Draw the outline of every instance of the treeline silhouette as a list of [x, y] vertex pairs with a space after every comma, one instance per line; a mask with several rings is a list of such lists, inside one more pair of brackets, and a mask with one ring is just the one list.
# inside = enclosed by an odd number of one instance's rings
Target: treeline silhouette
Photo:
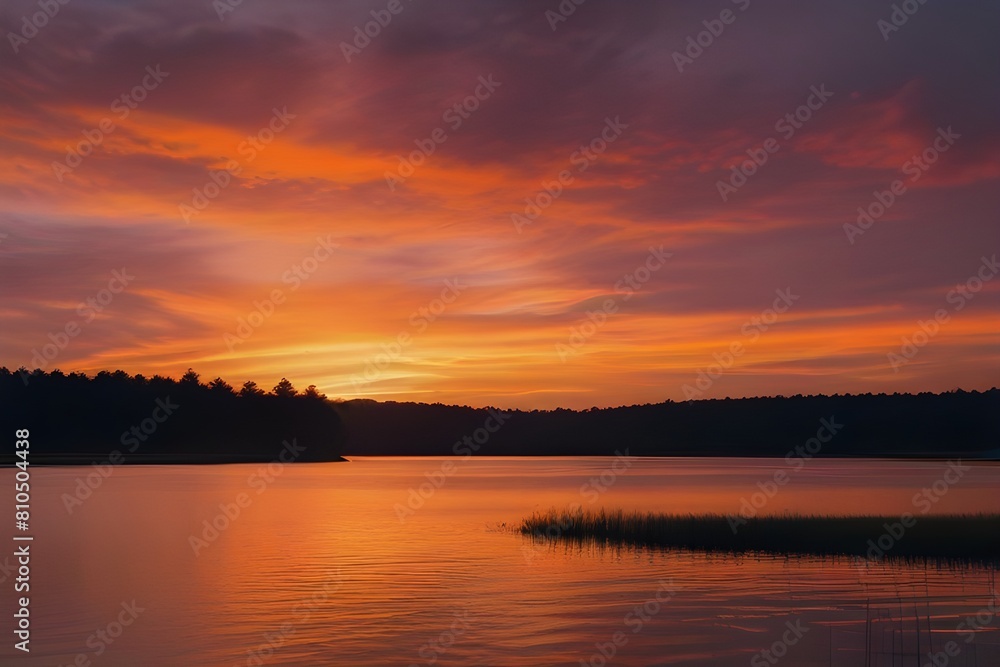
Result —
[[[503, 411], [510, 418], [492, 434], [483, 430], [490, 410], [432, 404], [377, 402], [363, 399], [337, 404], [349, 434], [344, 455], [447, 455], [468, 452], [467, 438], [477, 434], [483, 442], [472, 448], [475, 455], [614, 455], [616, 451], [645, 456], [725, 456], [784, 457], [798, 448], [807, 456], [856, 457], [1000, 458], [1000, 390], [994, 388], [984, 392], [957, 390], [949, 393], [832, 395], [722, 399], [672, 402], [590, 410]], [[834, 433], [824, 427], [821, 419], [832, 423]]]
[[131, 376], [123, 371], [101, 371], [91, 378], [82, 373], [43, 372], [0, 368], [0, 425], [9, 445], [0, 449], [0, 463], [14, 462], [14, 430], [29, 429], [30, 461], [36, 463], [88, 464], [119, 456], [124, 463], [189, 463], [266, 462], [274, 460], [336, 461], [344, 443], [344, 427], [334, 406], [312, 387], [300, 394], [286, 378], [267, 393], [249, 381], [237, 391], [218, 377], [205, 385], [191, 369], [180, 380], [159, 376]]
[[[248, 381], [238, 391], [218, 377], [205, 384], [192, 369], [179, 380], [105, 371], [95, 374], [0, 369], [0, 424], [10, 440], [17, 428], [31, 430], [31, 459], [39, 463], [91, 463], [118, 451], [127, 463], [200, 463], [274, 460], [293, 441], [305, 450], [295, 456], [300, 461], [339, 461], [339, 455], [514, 455], [611, 456], [625, 451], [634, 456], [861, 457], [1000, 458], [1000, 390], [943, 393], [830, 395], [699, 400], [573, 411], [565, 409], [528, 411], [369, 400], [329, 401], [312, 386], [300, 393], [284, 378], [268, 393]], [[0, 462], [13, 462], [13, 445], [0, 449]]]

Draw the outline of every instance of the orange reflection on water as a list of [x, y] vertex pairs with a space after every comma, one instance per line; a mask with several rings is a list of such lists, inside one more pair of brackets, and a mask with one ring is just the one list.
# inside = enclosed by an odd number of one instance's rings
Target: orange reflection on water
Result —
[[[911, 656], [962, 636], [958, 628], [964, 616], [988, 607], [995, 585], [995, 570], [876, 563], [859, 567], [847, 559], [743, 557], [625, 549], [533, 541], [507, 529], [532, 511], [588, 502], [592, 479], [609, 482], [591, 507], [732, 513], [781, 462], [754, 460], [638, 460], [609, 480], [612, 459], [502, 459], [425, 459], [360, 459], [350, 463], [287, 465], [268, 481], [257, 465], [119, 468], [70, 516], [60, 502], [61, 493], [71, 492], [82, 469], [39, 470], [38, 579], [43, 582], [33, 605], [38, 634], [50, 651], [18, 664], [68, 663], [82, 650], [94, 629], [107, 624], [122, 601], [135, 601], [146, 610], [100, 657], [101, 665], [253, 665], [255, 658], [274, 665], [556, 665], [598, 664], [601, 651], [614, 651], [613, 665], [743, 665], [781, 639], [790, 622], [808, 629], [788, 651], [788, 665], [865, 665], [866, 647], [876, 661], [879, 647], [891, 645]], [[914, 493], [940, 476], [942, 463], [812, 461], [769, 501], [765, 510], [905, 512]], [[976, 466], [935, 506], [935, 511], [997, 510], [1000, 467]], [[996, 631], [987, 626], [955, 665], [976, 655], [980, 665], [1000, 656]]]

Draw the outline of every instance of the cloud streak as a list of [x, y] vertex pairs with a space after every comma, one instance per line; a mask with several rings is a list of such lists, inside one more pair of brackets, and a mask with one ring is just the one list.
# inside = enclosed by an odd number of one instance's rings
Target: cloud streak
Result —
[[[988, 284], [912, 363], [894, 373], [885, 358], [986, 255], [999, 252], [1000, 106], [992, 30], [1000, 10], [990, 3], [927, 5], [887, 42], [876, 25], [886, 8], [857, 1], [824, 7], [752, 2], [682, 74], [672, 56], [719, 11], [696, 2], [619, 4], [590, 0], [552, 30], [542, 5], [530, 2], [408, 4], [348, 63], [340, 46], [384, 4], [243, 3], [221, 21], [209, 3], [148, 0], [123, 9], [113, 2], [71, 3], [26, 45], [0, 54], [0, 205], [0, 270], [5, 328], [0, 357], [7, 366], [29, 365], [32, 354], [115, 269], [135, 266], [136, 281], [52, 362], [65, 370], [121, 367], [132, 372], [177, 374], [193, 364], [201, 373], [267, 384], [285, 375], [334, 395], [353, 396], [351, 378], [448, 279], [459, 278], [470, 287], [365, 392], [370, 396], [518, 407], [583, 407], [684, 398], [681, 387], [740, 335], [740, 324], [767, 307], [776, 289], [791, 287], [803, 298], [712, 386], [709, 396], [967, 389], [991, 387], [997, 374], [998, 287]], [[554, 347], [655, 245], [674, 253], [670, 261], [564, 364]], [[842, 228], [948, 125], [963, 137], [853, 246]], [[328, 234], [340, 247], [249, 340], [230, 351], [222, 340], [265, 294], [282, 286], [282, 273]], [[836, 94], [725, 202], [715, 184], [777, 130], [774, 124], [821, 84]], [[170, 73], [73, 171], [58, 179], [52, 167], [110, 112], [112, 103], [157, 66]], [[472, 93], [482, 75], [502, 82], [393, 192], [384, 176], [442, 123], [442, 114]], [[178, 208], [232, 159], [243, 167], [209, 205], [186, 224]], [[518, 234], [509, 219], [567, 168], [574, 177], [536, 219]], [[629, 125], [585, 170], [573, 166], [572, 155], [595, 139], [609, 116]], [[249, 161], [243, 143], [266, 126], [275, 109], [287, 108], [295, 118]], [[17, 1], [0, 9], [0, 25], [12, 31], [35, 3]]]

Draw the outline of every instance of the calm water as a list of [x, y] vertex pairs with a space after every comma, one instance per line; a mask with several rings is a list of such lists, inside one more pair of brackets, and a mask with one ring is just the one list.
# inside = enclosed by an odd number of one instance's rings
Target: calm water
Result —
[[[735, 459], [638, 460], [612, 475], [612, 459], [356, 459], [350, 463], [287, 465], [271, 478], [255, 477], [258, 465], [119, 468], [70, 515], [63, 502], [89, 467], [33, 470], [31, 657], [12, 649], [13, 576], [4, 570], [2, 664], [53, 665], [96, 665], [602, 665], [601, 647], [614, 665], [772, 665], [758, 652], [773, 649], [784, 665], [866, 665], [866, 640], [872, 665], [921, 665], [953, 639], [962, 651], [948, 665], [999, 665], [994, 571], [857, 563], [832, 559], [737, 558], [534, 543], [501, 527], [537, 510], [570, 506], [733, 513], [785, 462]], [[791, 476], [761, 511], [919, 513], [912, 496], [943, 478], [942, 463], [813, 461]], [[1000, 511], [1000, 466], [982, 465], [967, 471], [930, 507], [933, 512]], [[241, 498], [250, 502], [223, 532], [203, 535], [204, 523]], [[428, 475], [443, 485], [399, 518]], [[983, 629], [973, 633], [964, 618], [979, 613]], [[3, 470], [0, 485], [13, 488], [13, 470]]]

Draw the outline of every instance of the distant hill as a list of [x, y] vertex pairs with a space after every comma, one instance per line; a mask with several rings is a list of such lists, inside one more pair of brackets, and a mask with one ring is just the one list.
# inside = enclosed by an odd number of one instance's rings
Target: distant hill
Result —
[[[613, 455], [618, 450], [644, 456], [726, 456], [783, 457], [797, 449], [823, 457], [863, 457], [996, 458], [1000, 441], [1000, 389], [983, 392], [812, 396], [704, 400], [576, 411], [503, 411], [509, 417], [493, 434], [486, 431], [487, 420], [497, 411], [451, 406], [354, 400], [337, 404], [347, 431], [344, 455], [446, 455], [468, 451], [482, 455]], [[463, 440], [478, 432], [480, 442]]]

